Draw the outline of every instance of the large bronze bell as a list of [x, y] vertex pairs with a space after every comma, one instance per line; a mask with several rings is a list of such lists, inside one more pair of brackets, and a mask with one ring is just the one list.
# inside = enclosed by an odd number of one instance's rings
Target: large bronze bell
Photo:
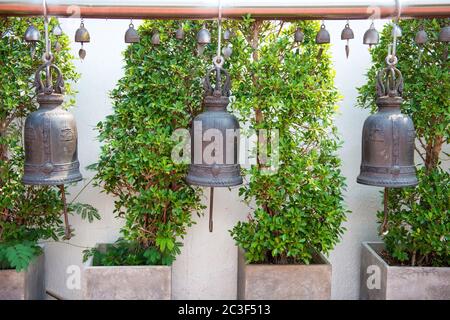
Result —
[[[60, 70], [48, 61], [38, 69], [35, 76], [35, 83], [37, 95], [37, 100], [39, 104], [39, 109], [28, 116], [25, 123], [24, 142], [25, 140], [25, 165], [24, 170], [23, 183], [33, 185], [61, 185], [78, 181], [82, 179], [79, 169], [79, 162], [77, 156], [77, 130], [75, 121], [73, 115], [61, 107], [64, 99], [64, 82]], [[55, 88], [53, 86], [49, 76], [51, 68], [55, 70], [58, 75]], [[45, 69], [47, 72], [47, 78], [45, 86], [41, 78], [41, 72]]]
[[377, 98], [376, 103], [378, 107], [378, 112], [368, 117], [365, 122], [363, 127], [362, 144], [362, 161], [357, 182], [361, 184], [383, 187], [404, 187], [417, 185], [416, 169], [414, 163], [414, 154], [415, 132], [414, 126], [412, 120], [408, 116], [401, 113], [400, 108], [402, 102], [403, 80], [402, 75], [392, 62], [388, 67], [380, 71], [377, 76]]
[[[191, 133], [191, 163], [186, 180], [189, 184], [210, 187], [227, 187], [242, 184], [242, 178], [240, 174], [240, 165], [238, 164], [239, 148], [239, 124], [237, 118], [227, 111], [227, 105], [229, 104], [230, 86], [230, 80], [228, 72], [219, 66], [209, 72], [216, 71], [216, 84], [214, 90], [211, 85], [209, 74], [206, 76], [205, 83], [204, 112], [195, 117], [192, 124]], [[223, 86], [220, 85], [222, 75], [225, 75], [225, 81]]]
[[[210, 187], [209, 226], [209, 231], [212, 232], [213, 228], [213, 207], [214, 187], [228, 187], [242, 184], [243, 180], [240, 174], [240, 166], [238, 162], [239, 152], [239, 124], [237, 119], [226, 110], [229, 103], [230, 89], [231, 86], [229, 74], [222, 66], [224, 61], [224, 57], [216, 57], [214, 60], [215, 68], [209, 71], [206, 76], [204, 84], [205, 90], [204, 103], [204, 111], [194, 118], [191, 129], [191, 162], [186, 180], [188, 184]], [[215, 72], [216, 78], [215, 88], [213, 88], [210, 81], [210, 73]], [[221, 85], [222, 79], [222, 75], [225, 75], [225, 81], [223, 86]]]

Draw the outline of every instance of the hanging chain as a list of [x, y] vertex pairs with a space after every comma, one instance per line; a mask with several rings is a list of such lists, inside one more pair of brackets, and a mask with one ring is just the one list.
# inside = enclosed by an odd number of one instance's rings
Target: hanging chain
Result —
[[48, 9], [46, 0], [43, 0], [42, 4], [43, 4], [44, 25], [45, 39], [45, 52], [42, 58], [46, 66], [45, 71], [46, 69], [46, 86], [49, 87], [51, 86], [52, 80], [51, 76], [50, 65], [53, 59], [51, 52], [51, 45], [49, 35], [49, 28]]

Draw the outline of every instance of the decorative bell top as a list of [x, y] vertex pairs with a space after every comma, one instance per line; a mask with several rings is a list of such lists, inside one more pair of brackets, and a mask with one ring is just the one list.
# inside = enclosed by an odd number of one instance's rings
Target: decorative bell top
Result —
[[378, 72], [377, 76], [376, 89], [378, 99], [387, 98], [401, 98], [403, 91], [403, 77], [400, 71], [394, 66], [397, 62], [397, 58], [394, 56], [388, 56], [386, 59], [388, 66]]
[[57, 24], [53, 29], [52, 31], [53, 35], [58, 37], [61, 36], [62, 36], [63, 32], [59, 24]]
[[151, 41], [153, 45], [159, 45], [160, 43], [160, 36], [158, 31], [156, 31], [152, 34]]

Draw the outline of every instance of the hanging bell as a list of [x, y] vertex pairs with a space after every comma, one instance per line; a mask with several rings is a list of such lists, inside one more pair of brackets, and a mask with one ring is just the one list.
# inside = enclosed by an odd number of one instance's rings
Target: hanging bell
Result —
[[88, 31], [85, 27], [83, 22], [81, 22], [80, 27], [76, 30], [75, 37], [75, 42], [82, 43], [89, 43], [90, 41], [90, 35]]
[[443, 52], [443, 61], [446, 61], [448, 58], [448, 42], [450, 42], [450, 26], [445, 26], [447, 27], [444, 27], [440, 30], [438, 38], [438, 41], [446, 43], [445, 44], [445, 48]]
[[393, 38], [394, 36], [397, 37], [401, 37], [402, 35], [402, 31], [400, 27], [397, 23], [394, 23], [391, 34]]
[[304, 41], [304, 33], [300, 30], [302, 29], [298, 28], [295, 31], [294, 36], [294, 40], [296, 43], [300, 43]]
[[445, 26], [440, 30], [438, 38], [438, 41], [447, 43], [450, 42], [450, 26]]
[[347, 23], [341, 33], [341, 40], [347, 40], [354, 39], [354, 33], [352, 29], [350, 28], [349, 23]]
[[129, 27], [125, 34], [124, 39], [125, 43], [139, 43], [140, 39], [138, 32], [137, 32], [132, 23], [130, 23]]
[[348, 21], [341, 33], [341, 40], [346, 40], [347, 42], [345, 48], [346, 56], [348, 59], [350, 49], [349, 46], [349, 41], [350, 39], [354, 39], [354, 33], [352, 29], [350, 27]]
[[322, 24], [319, 31], [316, 36], [316, 43], [319, 44], [325, 44], [330, 43], [330, 35], [328, 31], [326, 29], [324, 23], [322, 23]]
[[368, 117], [364, 123], [362, 137], [362, 159], [359, 176], [357, 178], [358, 183], [367, 185], [383, 187], [404, 187], [417, 185], [416, 169], [414, 163], [414, 155], [415, 131], [413, 123], [410, 117], [401, 113], [400, 108], [402, 102], [403, 80], [402, 76], [399, 70], [391, 65], [380, 71], [377, 76], [377, 98], [376, 103], [378, 107], [378, 112]]
[[175, 34], [175, 38], [178, 40], [183, 40], [185, 36], [185, 31], [184, 31], [182, 26], [181, 26], [176, 30]]
[[63, 33], [62, 29], [59, 24], [59, 23], [53, 28], [52, 32], [54, 36], [58, 37], [63, 35]]
[[[25, 161], [23, 183], [33, 185], [61, 185], [78, 181], [82, 179], [79, 169], [79, 162], [77, 156], [77, 130], [75, 121], [73, 115], [61, 107], [64, 100], [64, 82], [60, 70], [54, 65], [43, 64], [37, 71], [35, 77], [35, 83], [37, 95], [37, 101], [39, 104], [39, 109], [28, 116], [25, 123], [24, 141], [25, 151]], [[47, 72], [47, 81], [45, 87], [42, 81], [40, 73], [48, 67], [55, 70], [58, 75], [55, 88], [50, 81], [48, 81], [49, 76]]]
[[24, 39], [26, 42], [34, 44], [40, 41], [40, 36], [41, 38], [40, 32], [32, 25], [30, 25], [27, 29], [24, 36]]
[[232, 49], [231, 44], [228, 44], [228, 45], [222, 48], [222, 53], [225, 59], [228, 59], [232, 54]]
[[90, 37], [89, 33], [85, 27], [83, 22], [81, 22], [80, 27], [76, 30], [75, 37], [75, 42], [81, 43], [81, 48], [79, 51], [79, 56], [81, 60], [85, 60], [84, 59], [86, 56], [86, 51], [83, 47], [84, 42], [85, 43], [89, 43], [90, 41]]
[[[239, 148], [239, 123], [235, 116], [226, 111], [229, 103], [230, 87], [230, 78], [228, 72], [221, 67], [224, 58], [220, 57], [221, 63], [209, 72], [205, 79], [205, 83], [204, 112], [195, 117], [192, 123], [191, 134], [191, 163], [186, 180], [188, 184], [211, 187], [227, 187], [242, 184], [243, 180], [240, 174], [240, 165], [238, 164]], [[213, 72], [216, 74], [216, 83], [214, 89], [211, 84], [209, 74]], [[221, 84], [223, 74], [226, 78], [223, 87]]]
[[373, 46], [371, 45], [375, 45], [379, 43], [379, 34], [377, 30], [376, 30], [373, 22], [372, 22], [369, 29], [364, 33], [363, 40], [363, 44], [369, 45], [369, 49], [370, 48]]
[[158, 31], [155, 31], [152, 35], [151, 41], [153, 45], [159, 45], [160, 43], [160, 36]]
[[423, 28], [423, 25], [416, 34], [415, 39], [416, 44], [420, 46], [424, 45], [428, 40], [428, 37], [426, 32]]
[[231, 30], [227, 29], [224, 32], [223, 36], [223, 40], [228, 41], [231, 39], [232, 34]]
[[211, 36], [209, 31], [203, 26], [201, 30], [198, 32], [197, 37], [197, 43], [200, 45], [206, 45], [210, 43], [211, 43]]

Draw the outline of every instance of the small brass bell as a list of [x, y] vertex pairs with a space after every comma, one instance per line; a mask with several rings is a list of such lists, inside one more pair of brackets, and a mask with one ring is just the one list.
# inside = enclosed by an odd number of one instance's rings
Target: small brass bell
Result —
[[182, 26], [181, 26], [176, 30], [175, 34], [175, 38], [178, 40], [183, 40], [185, 36], [185, 32]]
[[300, 43], [304, 41], [304, 34], [301, 30], [300, 28], [297, 28], [294, 33], [294, 40], [296, 43]]
[[416, 44], [420, 46], [424, 45], [428, 40], [428, 37], [426, 32], [423, 27], [422, 25], [419, 30], [416, 34], [415, 39]]
[[[326, 29], [324, 23], [322, 23], [319, 31], [316, 36], [316, 44], [325, 44], [330, 43], [330, 35], [328, 31]], [[319, 50], [317, 57], [317, 59], [320, 59], [324, 50], [322, 46]]]
[[232, 54], [232, 49], [231, 44], [228, 44], [228, 45], [222, 48], [222, 53], [225, 59], [228, 59]]
[[440, 30], [438, 38], [438, 41], [447, 43], [450, 42], [450, 26], [445, 26]]
[[40, 32], [32, 25], [30, 25], [27, 29], [24, 36], [24, 39], [26, 42], [33, 43], [39, 42], [41, 38]]
[[401, 113], [400, 108], [402, 102], [403, 80], [401, 73], [392, 64], [378, 73], [377, 78], [377, 98], [376, 103], [378, 107], [378, 112], [368, 117], [365, 122], [363, 127], [362, 144], [362, 158], [359, 176], [357, 178], [357, 182], [361, 184], [383, 187], [404, 187], [417, 185], [416, 169], [414, 163], [415, 130], [411, 118]]
[[83, 47], [84, 43], [89, 43], [90, 41], [90, 37], [89, 33], [85, 27], [83, 21], [82, 21], [79, 28], [76, 30], [75, 37], [75, 42], [81, 43], [81, 48], [79, 51], [79, 56], [82, 60], [85, 58], [86, 54], [86, 52]]
[[[25, 123], [24, 141], [25, 151], [25, 161], [23, 183], [33, 185], [61, 185], [78, 181], [82, 179], [79, 169], [79, 162], [77, 156], [77, 130], [75, 120], [72, 114], [62, 108], [61, 106], [64, 100], [64, 83], [61, 72], [55, 65], [46, 63], [41, 66], [37, 71], [35, 77], [35, 83], [37, 95], [37, 100], [39, 104], [39, 109], [28, 116]], [[41, 77], [41, 72], [47, 68], [55, 70], [58, 75], [55, 88], [49, 80], [44, 87]]]
[[402, 31], [399, 25], [395, 23], [394, 23], [391, 34], [393, 38], [394, 36], [397, 37], [401, 37], [402, 35]]
[[322, 23], [319, 31], [316, 36], [316, 43], [319, 44], [325, 44], [330, 43], [330, 35], [328, 31], [326, 29], [324, 23]]
[[63, 33], [62, 29], [59, 24], [59, 23], [53, 28], [52, 32], [54, 36], [58, 37], [63, 35]]
[[160, 43], [160, 36], [158, 31], [155, 31], [152, 35], [151, 41], [153, 45], [159, 45]]
[[133, 23], [131, 23], [130, 22], [129, 27], [125, 34], [124, 39], [125, 43], [139, 43], [140, 39], [140, 37], [138, 33], [134, 27]]
[[373, 46], [371, 45], [375, 45], [379, 43], [379, 34], [377, 30], [376, 30], [373, 22], [372, 22], [369, 29], [364, 33], [363, 40], [363, 44], [369, 45], [369, 49], [370, 48]]
[[41, 37], [40, 32], [32, 25], [30, 25], [27, 29], [24, 36], [24, 40], [29, 43], [31, 44], [30, 53], [31, 51], [31, 56], [34, 57], [35, 55], [36, 50], [36, 46], [37, 42], [39, 42]]
[[349, 41], [350, 39], [354, 39], [354, 33], [352, 29], [350, 27], [348, 21], [341, 33], [341, 40], [346, 40], [347, 42], [345, 48], [346, 55], [347, 59], [349, 55], [349, 49], [350, 51], [349, 45]]
[[232, 33], [229, 29], [226, 29], [224, 32], [223, 36], [223, 40], [228, 41], [231, 39]]
[[201, 30], [198, 32], [197, 37], [197, 43], [200, 45], [206, 45], [210, 43], [211, 43], [211, 36], [209, 31], [203, 26]]
[[443, 61], [446, 61], [448, 58], [448, 44], [450, 41], [450, 26], [445, 26], [440, 30], [438, 38], [438, 41], [443, 42], [444, 42], [445, 46], [445, 48], [443, 54]]

